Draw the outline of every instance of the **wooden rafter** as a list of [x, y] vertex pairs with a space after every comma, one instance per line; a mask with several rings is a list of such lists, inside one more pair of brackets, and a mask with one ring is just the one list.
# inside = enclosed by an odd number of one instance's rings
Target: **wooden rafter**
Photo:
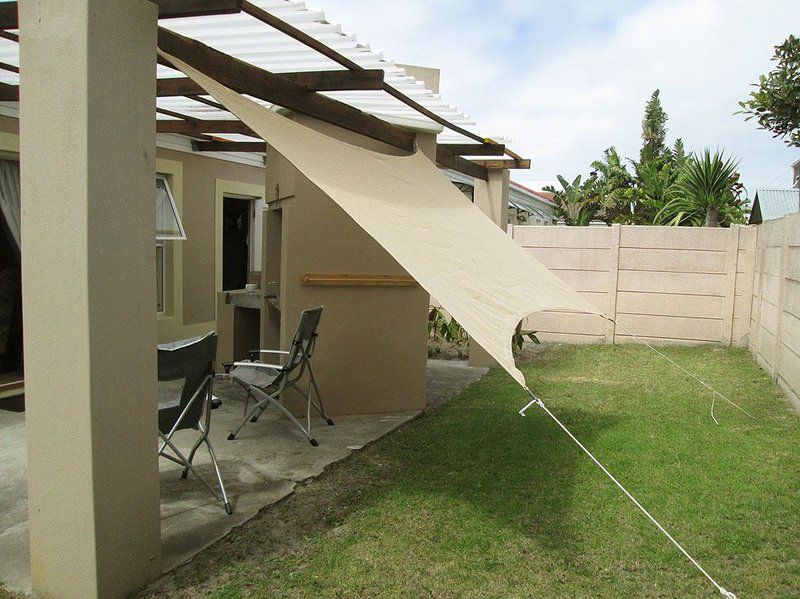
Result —
[[251, 16], [300, 42], [348, 69], [352, 71], [357, 71], [362, 70], [362, 67], [353, 61], [314, 38], [250, 2], [244, 0], [242, 3], [242, 11]]
[[[290, 24], [245, 0], [242, 4], [242, 11], [302, 43], [352, 71], [362, 71], [363, 67]], [[482, 137], [450, 122], [436, 114], [385, 82], [381, 85], [384, 91], [428, 118], [441, 125], [458, 133], [482, 143], [486, 140]]]
[[[242, 8], [242, 0], [149, 0], [159, 7], [159, 19], [164, 19], [240, 13]], [[19, 25], [18, 20], [17, 2], [2, 2], [0, 6], [0, 29], [18, 29]]]
[[224, 133], [239, 134], [257, 137], [259, 136], [243, 123], [237, 120], [194, 120], [190, 121], [182, 120], [157, 120], [157, 133], [168, 133], [190, 135], [216, 133]]
[[[288, 79], [301, 86], [307, 91], [338, 91], [361, 90], [380, 90], [383, 82], [384, 72], [381, 68], [356, 72], [346, 71], [321, 71], [286, 73], [275, 73], [275, 75]], [[158, 79], [157, 86], [157, 95], [161, 97], [194, 95], [202, 95], [206, 94], [205, 90], [187, 77]]]
[[415, 144], [414, 133], [386, 122], [353, 107], [315, 92], [310, 92], [296, 83], [221, 52], [197, 41], [159, 27], [158, 42], [160, 48], [167, 53], [177, 57], [224, 85], [239, 93], [246, 94], [344, 128], [408, 151], [413, 151]]
[[531, 163], [530, 159], [521, 159], [517, 160], [511, 159], [490, 159], [488, 160], [478, 160], [472, 161], [476, 164], [484, 167], [490, 170], [515, 169], [530, 169]]
[[436, 152], [436, 162], [442, 167], [451, 169], [471, 177], [479, 178], [484, 180], [488, 179], [488, 173], [487, 169], [473, 162], [463, 158], [450, 152], [443, 145], [438, 145]]
[[250, 142], [218, 141], [214, 141], [208, 141], [192, 142], [192, 146], [195, 151], [202, 152], [234, 152], [257, 153], [266, 153], [266, 142]]
[[440, 147], [455, 155], [468, 156], [502, 156], [506, 150], [504, 145], [494, 143], [490, 144], [486, 143], [480, 144], [440, 144]]
[[19, 86], [4, 83], [0, 83], [0, 101], [19, 101]]
[[202, 120], [189, 115], [188, 115], [160, 107], [156, 107], [156, 112], [168, 116], [178, 119], [184, 120], [188, 122], [198, 122]]
[[241, 12], [242, 8], [242, 0], [149, 0], [159, 6], [159, 18], [162, 19], [230, 14], [235, 14]]
[[214, 101], [199, 95], [187, 95], [185, 97], [191, 100], [204, 104], [222, 111], [228, 111], [228, 109], [222, 105]]

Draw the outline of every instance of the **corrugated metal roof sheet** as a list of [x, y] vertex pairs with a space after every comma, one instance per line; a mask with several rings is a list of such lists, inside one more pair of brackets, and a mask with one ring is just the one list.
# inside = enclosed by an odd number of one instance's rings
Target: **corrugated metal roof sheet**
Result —
[[788, 214], [800, 212], [800, 189], [795, 188], [793, 189], [761, 189], [756, 191], [754, 205], [757, 200], [763, 221], [775, 219], [779, 218]]
[[[185, 36], [193, 38], [221, 51], [266, 70], [278, 73], [320, 70], [343, 70], [342, 66], [301, 43], [243, 12], [238, 14], [160, 20], [159, 25]], [[289, 0], [251, 0], [255, 4], [334, 49], [366, 69], [384, 69], [386, 82], [438, 115], [457, 125], [478, 133], [468, 115], [442, 100], [440, 96], [427, 88], [423, 82], [410, 75], [393, 60], [386, 59], [381, 52], [358, 40], [355, 34], [345, 32], [340, 24], [328, 20], [324, 11], [308, 9], [303, 1]], [[441, 127], [385, 92], [377, 91], [351, 91], [319, 92], [386, 120], [403, 125]], [[233, 119], [229, 113], [184, 97], [162, 97], [157, 100], [158, 107], [203, 119]], [[19, 44], [0, 38], [0, 62], [19, 66]], [[0, 70], [0, 83], [19, 85], [19, 74]], [[452, 131], [445, 131], [439, 141], [468, 142], [473, 141]], [[157, 72], [159, 78], [183, 77], [178, 71], [159, 65]], [[237, 141], [252, 140], [243, 136], [217, 133], [215, 137]], [[171, 120], [168, 116], [159, 114], [158, 119]]]

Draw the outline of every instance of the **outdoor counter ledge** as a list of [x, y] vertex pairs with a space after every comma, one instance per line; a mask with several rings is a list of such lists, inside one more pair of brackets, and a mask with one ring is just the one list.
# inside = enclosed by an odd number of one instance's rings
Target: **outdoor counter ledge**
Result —
[[261, 290], [259, 289], [253, 292], [249, 292], [245, 290], [236, 290], [227, 292], [226, 304], [227, 303], [234, 305], [240, 308], [261, 309]]

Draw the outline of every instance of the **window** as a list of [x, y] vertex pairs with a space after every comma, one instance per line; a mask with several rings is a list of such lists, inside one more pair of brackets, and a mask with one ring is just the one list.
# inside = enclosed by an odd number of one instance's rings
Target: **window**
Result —
[[474, 203], [474, 186], [470, 184], [466, 183], [456, 182], [452, 182], [470, 201]]
[[165, 285], [165, 247], [163, 242], [156, 243], [156, 272], [157, 312], [162, 314], [165, 310], [165, 293], [164, 289]]
[[166, 175], [157, 174], [156, 179], [156, 289], [157, 296], [156, 301], [157, 313], [165, 313], [166, 281], [167, 266], [166, 261], [168, 253], [165, 242], [172, 240], [185, 240], [186, 236]]
[[156, 178], [156, 239], [161, 241], [168, 240], [186, 240], [185, 232], [177, 210], [173, 196], [166, 176], [158, 174]]

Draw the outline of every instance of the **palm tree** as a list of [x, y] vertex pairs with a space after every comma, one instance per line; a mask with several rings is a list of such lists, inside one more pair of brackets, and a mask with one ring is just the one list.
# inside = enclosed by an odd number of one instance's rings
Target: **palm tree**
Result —
[[544, 190], [554, 193], [554, 199], [557, 205], [556, 211], [558, 215], [564, 218], [566, 224], [572, 226], [588, 226], [593, 219], [599, 208], [593, 195], [593, 188], [595, 184], [595, 178], [591, 177], [581, 184], [581, 175], [577, 176], [572, 183], [567, 182], [560, 174], [556, 176], [563, 189], [558, 191], [552, 186], [544, 186]]
[[707, 226], [715, 227], [744, 221], [741, 197], [742, 187], [738, 182], [738, 162], [732, 158], [725, 158], [722, 151], [713, 152], [706, 148], [701, 155], [693, 155], [686, 160], [678, 175], [674, 195], [655, 216], [654, 224]]

